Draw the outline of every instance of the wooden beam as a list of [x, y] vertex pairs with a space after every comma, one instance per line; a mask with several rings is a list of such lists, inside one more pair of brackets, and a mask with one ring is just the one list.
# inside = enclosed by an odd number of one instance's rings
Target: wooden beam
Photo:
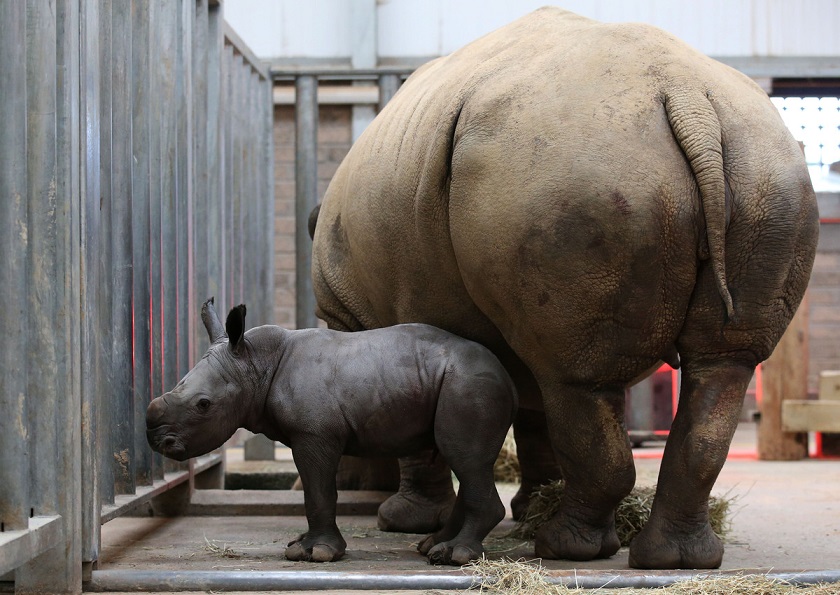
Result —
[[840, 401], [802, 400], [787, 400], [782, 405], [782, 430], [786, 432], [828, 432], [835, 433], [840, 432]]
[[757, 442], [758, 458], [764, 460], [798, 460], [807, 456], [807, 433], [785, 431], [782, 426], [782, 415], [783, 401], [790, 399], [795, 400], [805, 400], [807, 395], [808, 349], [808, 299], [806, 295], [793, 319], [770, 358], [763, 365], [763, 396], [760, 408]]
[[840, 401], [840, 371], [823, 371], [820, 373], [819, 386], [819, 392], [818, 396], [819, 400]]

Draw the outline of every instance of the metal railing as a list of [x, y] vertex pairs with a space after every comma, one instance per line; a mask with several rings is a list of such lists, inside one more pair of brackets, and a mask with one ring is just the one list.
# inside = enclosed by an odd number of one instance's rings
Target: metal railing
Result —
[[0, 324], [0, 580], [13, 580], [18, 592], [80, 592], [84, 565], [90, 570], [99, 556], [101, 524], [157, 496], [161, 506], [174, 507], [188, 499], [199, 471], [221, 468], [218, 453], [184, 464], [167, 464], [145, 444], [145, 410], [151, 398], [174, 386], [208, 345], [198, 320], [201, 301], [214, 294], [220, 311], [247, 299], [250, 322], [261, 325], [271, 320], [273, 247], [272, 82], [268, 73], [223, 21], [218, 1], [31, 0], [0, 3], [0, 290], [3, 299]]

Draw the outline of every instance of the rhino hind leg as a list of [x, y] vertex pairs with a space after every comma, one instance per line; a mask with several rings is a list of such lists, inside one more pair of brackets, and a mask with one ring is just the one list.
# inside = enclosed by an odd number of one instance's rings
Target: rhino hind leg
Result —
[[398, 491], [379, 506], [378, 514], [378, 526], [380, 530], [390, 532], [421, 533], [431, 533], [441, 528], [452, 511], [456, 498], [452, 483], [450, 468], [443, 459], [429, 450], [418, 455], [399, 459], [400, 482]]
[[[511, 404], [505, 399], [488, 399], [486, 408], [474, 410], [466, 399], [460, 399], [455, 396], [444, 408], [445, 422], [436, 421], [436, 440], [442, 456], [451, 462], [452, 471], [459, 480], [459, 489], [453, 509], [442, 529], [421, 542], [417, 549], [427, 556], [431, 564], [462, 565], [480, 558], [484, 552], [482, 541], [487, 535], [505, 516], [505, 508], [498, 494], [494, 479], [494, 465], [511, 420]], [[480, 436], [470, 430], [476, 427], [481, 428]]]
[[521, 485], [511, 500], [511, 509], [514, 520], [521, 521], [525, 518], [532, 494], [539, 488], [562, 478], [562, 474], [550, 442], [546, 417], [544, 411], [520, 408], [513, 424], [514, 435], [521, 474]]
[[745, 392], [755, 369], [754, 356], [731, 354], [727, 357], [702, 359], [688, 358], [684, 361], [679, 406], [664, 452], [651, 518], [630, 545], [629, 564], [635, 568], [678, 569], [705, 569], [720, 567], [724, 549], [722, 542], [712, 531], [708, 515], [708, 498], [714, 483], [725, 461], [737, 424]]
[[563, 559], [580, 561], [610, 557], [618, 551], [620, 545], [615, 528], [614, 511], [616, 506], [631, 490], [635, 482], [635, 472], [631, 450], [624, 423], [624, 392], [622, 387], [599, 388], [543, 382], [542, 386], [551, 437], [563, 472], [565, 487], [561, 497], [560, 508], [553, 518], [539, 528], [535, 537], [535, 552], [537, 556], [549, 559]]

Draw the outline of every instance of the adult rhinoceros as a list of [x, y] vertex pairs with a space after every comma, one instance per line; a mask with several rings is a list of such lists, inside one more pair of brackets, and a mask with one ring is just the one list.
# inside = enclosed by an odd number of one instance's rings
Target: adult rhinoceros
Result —
[[[332, 328], [353, 331], [409, 322], [429, 323], [491, 347], [516, 379], [524, 409], [514, 427], [527, 487], [557, 472], [548, 448], [549, 438], [566, 482], [561, 511], [536, 534], [537, 556], [583, 560], [613, 555], [620, 546], [614, 528], [613, 508], [634, 486], [635, 472], [624, 421], [624, 388], [662, 360], [682, 363], [680, 403], [664, 453], [652, 517], [630, 548], [630, 565], [642, 568], [708, 568], [720, 565], [724, 548], [710, 528], [706, 501], [725, 459], [753, 370], [772, 352], [798, 306], [809, 279], [817, 240], [819, 214], [802, 153], [763, 91], [745, 76], [703, 55], [661, 30], [640, 24], [603, 24], [557, 9], [545, 7], [415, 72], [352, 148], [331, 183], [322, 204], [314, 239], [313, 276], [319, 314]], [[392, 527], [411, 524], [413, 504], [442, 498], [437, 480], [429, 487], [417, 480], [417, 462], [404, 465], [401, 492], [385, 516]], [[547, 430], [529, 411], [544, 408]]]

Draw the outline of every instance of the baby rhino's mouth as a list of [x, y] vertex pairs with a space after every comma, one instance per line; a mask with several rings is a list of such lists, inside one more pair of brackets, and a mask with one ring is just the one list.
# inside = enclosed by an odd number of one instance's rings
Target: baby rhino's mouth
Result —
[[147, 439], [152, 449], [170, 458], [180, 461], [187, 460], [186, 449], [178, 437], [170, 433], [166, 433], [166, 429], [157, 428], [155, 429], [147, 429]]

